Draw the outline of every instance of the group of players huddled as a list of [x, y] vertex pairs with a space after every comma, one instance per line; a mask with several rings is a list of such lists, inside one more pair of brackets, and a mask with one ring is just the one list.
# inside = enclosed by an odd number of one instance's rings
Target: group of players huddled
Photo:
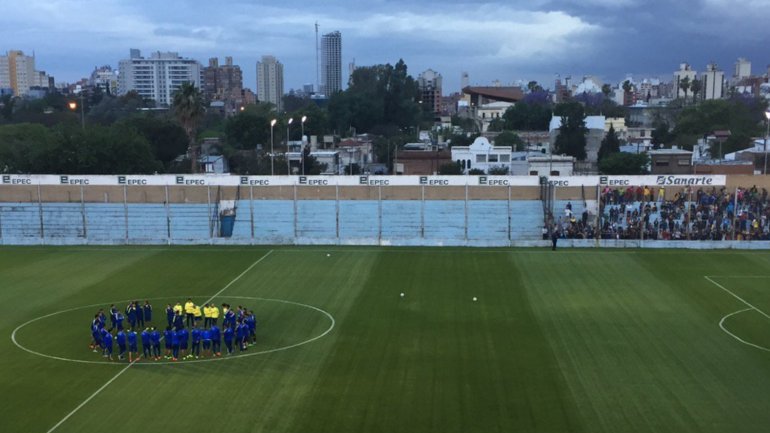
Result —
[[[217, 326], [221, 310], [213, 303], [206, 304], [202, 307], [188, 299], [184, 306], [180, 303], [166, 305], [167, 326], [162, 334], [153, 324], [153, 306], [147, 301], [142, 305], [137, 301], [130, 302], [122, 313], [113, 303], [109, 309], [110, 328], [107, 328], [107, 316], [102, 308], [95, 315], [91, 325], [92, 340], [90, 346], [93, 352], [101, 352], [104, 357], [113, 360], [113, 346], [117, 344], [118, 360], [139, 361], [142, 357], [147, 360], [153, 359], [157, 361], [163, 358], [173, 360], [221, 356], [221, 343], [224, 339], [227, 355], [232, 355], [234, 345], [242, 352], [246, 351], [249, 345], [256, 344], [256, 319], [252, 311], [239, 305], [236, 310], [226, 303], [222, 303], [223, 331]], [[165, 342], [165, 354], [161, 357], [161, 340]], [[141, 340], [143, 352], [139, 355], [138, 340]], [[128, 326], [123, 325], [127, 318]]]

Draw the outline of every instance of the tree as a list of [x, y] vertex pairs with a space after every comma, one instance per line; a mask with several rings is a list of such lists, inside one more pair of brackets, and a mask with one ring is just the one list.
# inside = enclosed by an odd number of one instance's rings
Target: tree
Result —
[[191, 169], [192, 173], [197, 173], [198, 167], [197, 127], [199, 122], [205, 113], [205, 109], [203, 97], [200, 91], [193, 83], [185, 82], [180, 87], [174, 94], [172, 103], [173, 111], [186, 133], [189, 140], [189, 151], [191, 162]]
[[455, 161], [456, 162], [452, 162], [443, 164], [439, 167], [438, 173], [441, 175], [459, 175], [463, 174], [463, 170], [459, 162]]
[[602, 174], [613, 175], [637, 175], [646, 174], [649, 163], [649, 158], [646, 153], [636, 154], [624, 152], [619, 152], [610, 155], [599, 161], [599, 169]]
[[119, 123], [136, 129], [140, 135], [144, 137], [150, 145], [154, 157], [163, 164], [164, 171], [169, 172], [172, 162], [179, 156], [185, 153], [189, 143], [189, 141], [184, 129], [176, 123], [166, 118], [161, 118], [153, 116], [141, 116], [127, 119]]
[[668, 123], [664, 121], [654, 123], [654, 129], [651, 134], [651, 143], [656, 147], [668, 147], [673, 140], [673, 136], [670, 131], [670, 127]]
[[[270, 136], [270, 121], [276, 117], [273, 104], [268, 103], [257, 103], [259, 104], [245, 106], [244, 110], [226, 120], [224, 129], [225, 133], [225, 140], [227, 145], [238, 150], [246, 150], [255, 149], [260, 145], [265, 149], [269, 149], [271, 137]], [[280, 134], [283, 128], [275, 127], [273, 133], [277, 132]], [[273, 138], [276, 143], [281, 142], [274, 137]]]
[[688, 91], [690, 88], [690, 81], [689, 77], [685, 77], [679, 81], [679, 87], [684, 93], [684, 100], [686, 104]]
[[38, 124], [13, 124], [0, 126], [0, 173], [49, 173], [54, 172], [48, 164], [56, 159], [52, 157], [55, 140], [54, 134], [45, 126]]
[[601, 91], [604, 96], [605, 99], [609, 98], [610, 94], [612, 93], [612, 89], [610, 85], [608, 84], [603, 84], [601, 88]]
[[546, 103], [530, 103], [521, 101], [508, 108], [503, 115], [505, 122], [504, 129], [509, 130], [538, 131], [548, 130], [552, 111], [551, 105]]
[[697, 96], [700, 91], [702, 87], [702, 85], [701, 81], [696, 78], [695, 77], [690, 84], [690, 91], [692, 92], [693, 98], [693, 102], [697, 101]]
[[489, 123], [487, 130], [491, 132], [497, 132], [502, 131], [504, 130], [505, 122], [503, 118], [493, 118]]
[[509, 173], [509, 167], [507, 166], [494, 166], [489, 168], [488, 173], [488, 174], [493, 175], [508, 175]]
[[521, 137], [515, 133], [511, 131], [503, 131], [495, 137], [494, 142], [495, 146], [511, 146], [514, 151], [521, 151], [525, 149], [525, 144]]
[[609, 130], [603, 139], [600, 146], [598, 153], [598, 161], [601, 162], [603, 158], [616, 153], [620, 152], [620, 141], [617, 135], [613, 125], [611, 125]]
[[561, 116], [561, 124], [558, 135], [555, 142], [555, 146], [557, 153], [569, 155], [574, 157], [581, 161], [586, 159], [586, 135], [588, 131], [585, 125], [583, 106], [576, 102], [570, 102], [557, 105], [554, 110], [555, 115]]

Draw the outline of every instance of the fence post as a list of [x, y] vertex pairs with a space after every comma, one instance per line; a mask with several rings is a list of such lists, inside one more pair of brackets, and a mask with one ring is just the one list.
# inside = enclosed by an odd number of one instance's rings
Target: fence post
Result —
[[253, 185], [250, 185], [249, 189], [250, 195], [249, 193], [250, 202], [249, 200], [250, 208], [250, 221], [251, 243], [254, 244], [255, 233], [254, 230], [254, 210], [253, 205], [254, 201], [253, 196]]
[[512, 194], [511, 185], [508, 186], [507, 211], [507, 234], [510, 248], [513, 246], [512, 241], [512, 227], [511, 206], [511, 202]]
[[39, 213], [40, 233], [41, 243], [45, 245], [45, 236], [44, 221], [42, 201], [41, 192], [41, 187], [39, 183], [37, 186]]
[[466, 247], [468, 243], [468, 228], [469, 222], [468, 197], [469, 193], [468, 178], [466, 177], [465, 191], [464, 206], [464, 239]]
[[[295, 246], [298, 242], [298, 214], [297, 191], [297, 187], [296, 182], [293, 186], [293, 217], [294, 239]], [[287, 159], [288, 162], [288, 156]]]
[[421, 227], [420, 229], [421, 233], [421, 239], [425, 239], [425, 187], [423, 184], [421, 187], [421, 213], [420, 211], [421, 217], [420, 215]]
[[211, 203], [211, 189], [210, 185], [207, 185], [207, 211], [208, 209], [207, 216], [209, 225], [210, 245], [212, 242], [214, 227], [214, 223], [212, 214]]
[[124, 243], [127, 244], [129, 243], [129, 222], [127, 202], [127, 187], [125, 184], [123, 188], [124, 202], [124, 222], [125, 234]]
[[382, 223], [383, 225], [382, 216], [382, 185], [379, 185], [378, 188], [378, 245], [382, 245]]
[[168, 185], [165, 185], [165, 206], [166, 210], [167, 230], [167, 244], [171, 245], [171, 220], [170, 209], [169, 196]]
[[84, 188], [82, 184], [80, 187], [81, 213], [82, 222], [83, 230], [83, 236], [87, 244], [88, 238], [87, 223], [87, 219], [84, 201]]
[[337, 244], [339, 245], [341, 241], [340, 236], [340, 212], [339, 189], [339, 185], [337, 182], [335, 185], [335, 212], [336, 230], [336, 234]]

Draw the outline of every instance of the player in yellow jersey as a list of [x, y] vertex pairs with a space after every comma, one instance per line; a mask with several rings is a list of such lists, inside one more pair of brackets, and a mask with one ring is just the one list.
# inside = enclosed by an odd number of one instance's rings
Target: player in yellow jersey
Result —
[[187, 301], [184, 305], [184, 309], [186, 317], [186, 324], [189, 328], [190, 327], [194, 324], [194, 313], [195, 305], [189, 297]]
[[220, 313], [219, 309], [214, 303], [210, 304], [211, 325], [217, 326], [217, 321]]

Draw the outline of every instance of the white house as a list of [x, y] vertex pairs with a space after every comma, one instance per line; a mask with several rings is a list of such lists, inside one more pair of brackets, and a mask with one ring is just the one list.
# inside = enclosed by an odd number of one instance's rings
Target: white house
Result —
[[512, 173], [511, 162], [512, 146], [492, 146], [490, 142], [484, 137], [479, 137], [469, 146], [453, 146], [451, 149], [452, 160], [458, 162], [463, 169], [463, 172], [467, 174], [469, 170], [474, 169], [482, 170], [487, 174], [491, 168], [502, 168], [507, 169], [508, 173]]

